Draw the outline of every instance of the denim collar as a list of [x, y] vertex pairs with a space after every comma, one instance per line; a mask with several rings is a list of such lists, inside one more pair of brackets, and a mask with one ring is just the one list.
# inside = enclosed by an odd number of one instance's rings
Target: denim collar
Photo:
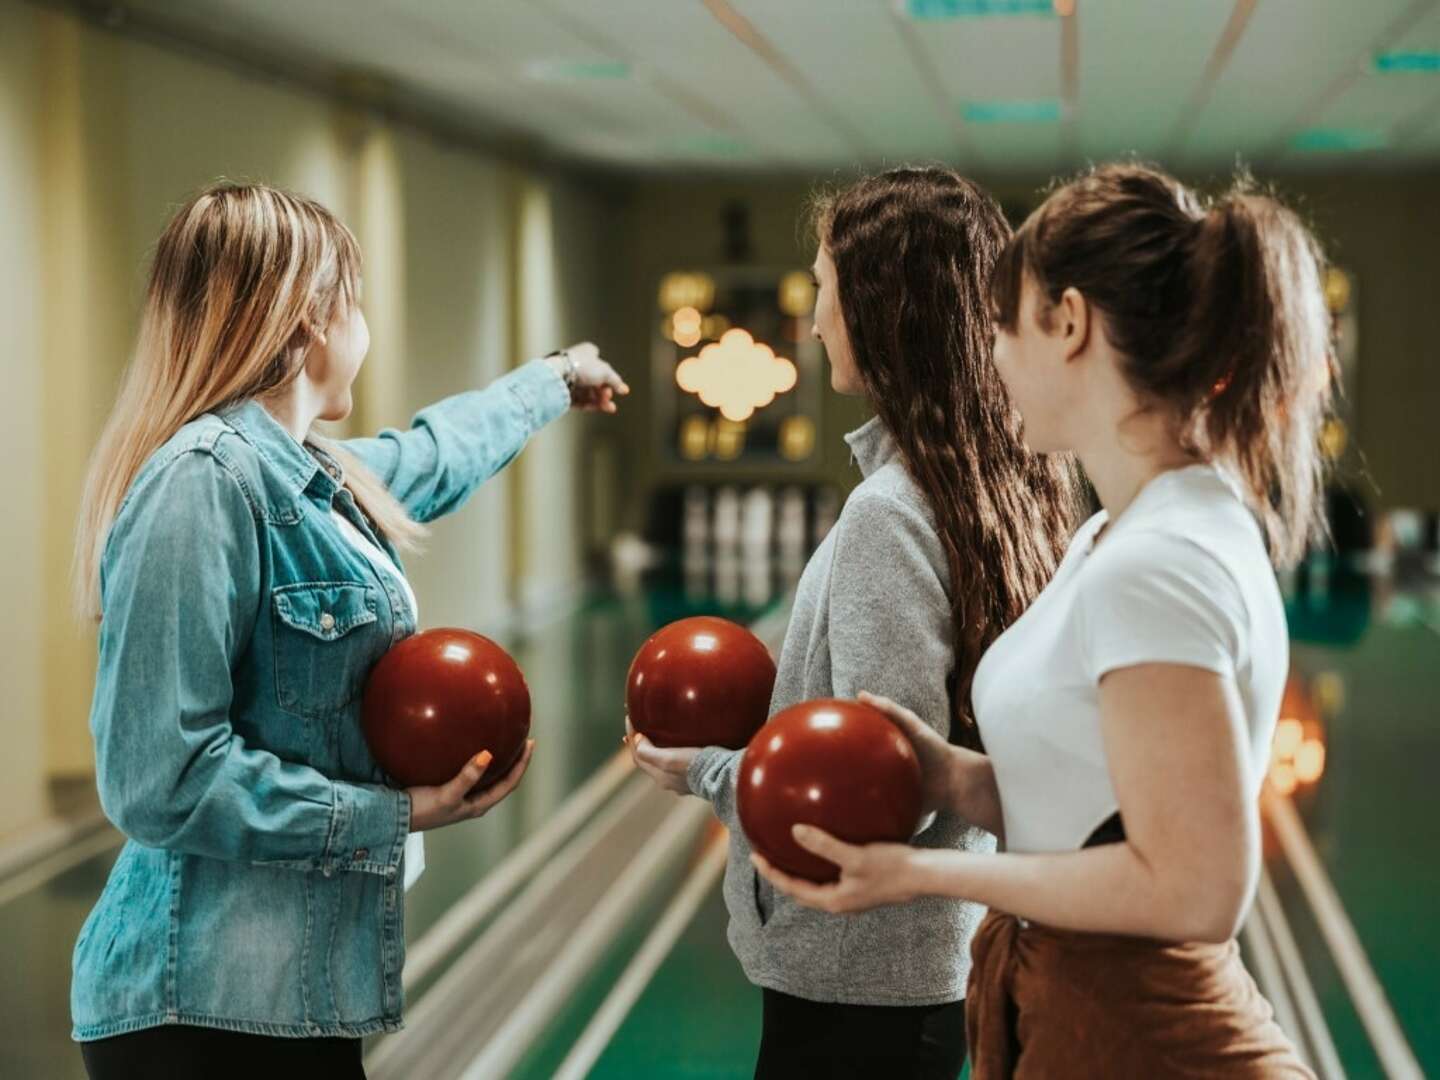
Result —
[[343, 486], [343, 473], [339, 465], [329, 454], [310, 444], [303, 446], [256, 400], [252, 399], [219, 411], [219, 416], [256, 449], [257, 453], [275, 470], [289, 491], [296, 496], [313, 494], [328, 503]]

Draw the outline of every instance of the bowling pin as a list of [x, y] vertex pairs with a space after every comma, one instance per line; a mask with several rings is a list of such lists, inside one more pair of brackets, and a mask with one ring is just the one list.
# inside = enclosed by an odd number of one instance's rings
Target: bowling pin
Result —
[[741, 539], [742, 556], [747, 559], [769, 556], [772, 545], [774, 521], [773, 498], [768, 488], [757, 485], [744, 495], [742, 518]]
[[805, 528], [806, 512], [804, 494], [798, 486], [789, 486], [781, 492], [778, 503], [777, 538], [778, 549], [782, 557], [789, 555], [798, 555], [803, 558], [805, 546]]
[[741, 502], [738, 489], [732, 486], [720, 487], [715, 496], [712, 534], [717, 561], [724, 555], [738, 559], [741, 534]]
[[685, 489], [683, 498], [682, 521], [682, 540], [686, 548], [706, 549], [710, 541], [710, 495], [708, 490], [700, 485], [691, 485]]
[[714, 566], [715, 598], [721, 603], [727, 605], [737, 605], [741, 597], [741, 560], [737, 551], [734, 547], [718, 550]]

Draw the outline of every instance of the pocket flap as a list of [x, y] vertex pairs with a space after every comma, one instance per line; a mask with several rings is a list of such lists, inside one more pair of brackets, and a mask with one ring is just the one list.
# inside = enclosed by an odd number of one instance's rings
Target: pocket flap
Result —
[[357, 627], [377, 620], [375, 591], [371, 586], [355, 583], [334, 583], [323, 582], [296, 584], [275, 589], [272, 593], [274, 609], [280, 620], [289, 626], [323, 641], [334, 641]]

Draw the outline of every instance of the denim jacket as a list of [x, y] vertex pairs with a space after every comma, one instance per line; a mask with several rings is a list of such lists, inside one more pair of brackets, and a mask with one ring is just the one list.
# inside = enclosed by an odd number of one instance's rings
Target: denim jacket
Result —
[[[415, 630], [407, 601], [343, 535], [331, 517], [332, 506], [377, 542], [328, 454], [301, 446], [255, 401], [186, 424], [141, 468], [111, 529], [101, 563], [102, 616], [92, 722], [101, 806], [128, 838], [74, 949], [72, 993], [73, 1038], [91, 1040], [163, 1024], [193, 1024], [267, 1035], [356, 1037], [400, 1027], [404, 949], [402, 859], [410, 812], [409, 797], [385, 785], [358, 726], [365, 674], [387, 649]], [[478, 485], [510, 461], [534, 432], [567, 409], [570, 395], [550, 366], [533, 361], [481, 391], [459, 394], [420, 411], [410, 429], [342, 443], [380, 477], [416, 520], [429, 521], [458, 508]]]

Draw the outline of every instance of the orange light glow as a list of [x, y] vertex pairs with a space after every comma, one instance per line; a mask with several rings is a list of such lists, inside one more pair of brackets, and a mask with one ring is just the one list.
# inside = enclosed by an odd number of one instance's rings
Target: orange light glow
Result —
[[1294, 772], [1297, 780], [1304, 783], [1315, 783], [1324, 772], [1325, 756], [1325, 745], [1316, 739], [1304, 741], [1296, 753], [1294, 763]]
[[1286, 718], [1280, 720], [1277, 725], [1274, 737], [1273, 749], [1276, 756], [1281, 758], [1292, 757], [1299, 748], [1304, 740], [1304, 727], [1300, 720]]
[[1294, 768], [1287, 764], [1277, 763], [1272, 765], [1269, 774], [1269, 781], [1273, 788], [1281, 795], [1291, 795], [1297, 788], [1297, 778]]

